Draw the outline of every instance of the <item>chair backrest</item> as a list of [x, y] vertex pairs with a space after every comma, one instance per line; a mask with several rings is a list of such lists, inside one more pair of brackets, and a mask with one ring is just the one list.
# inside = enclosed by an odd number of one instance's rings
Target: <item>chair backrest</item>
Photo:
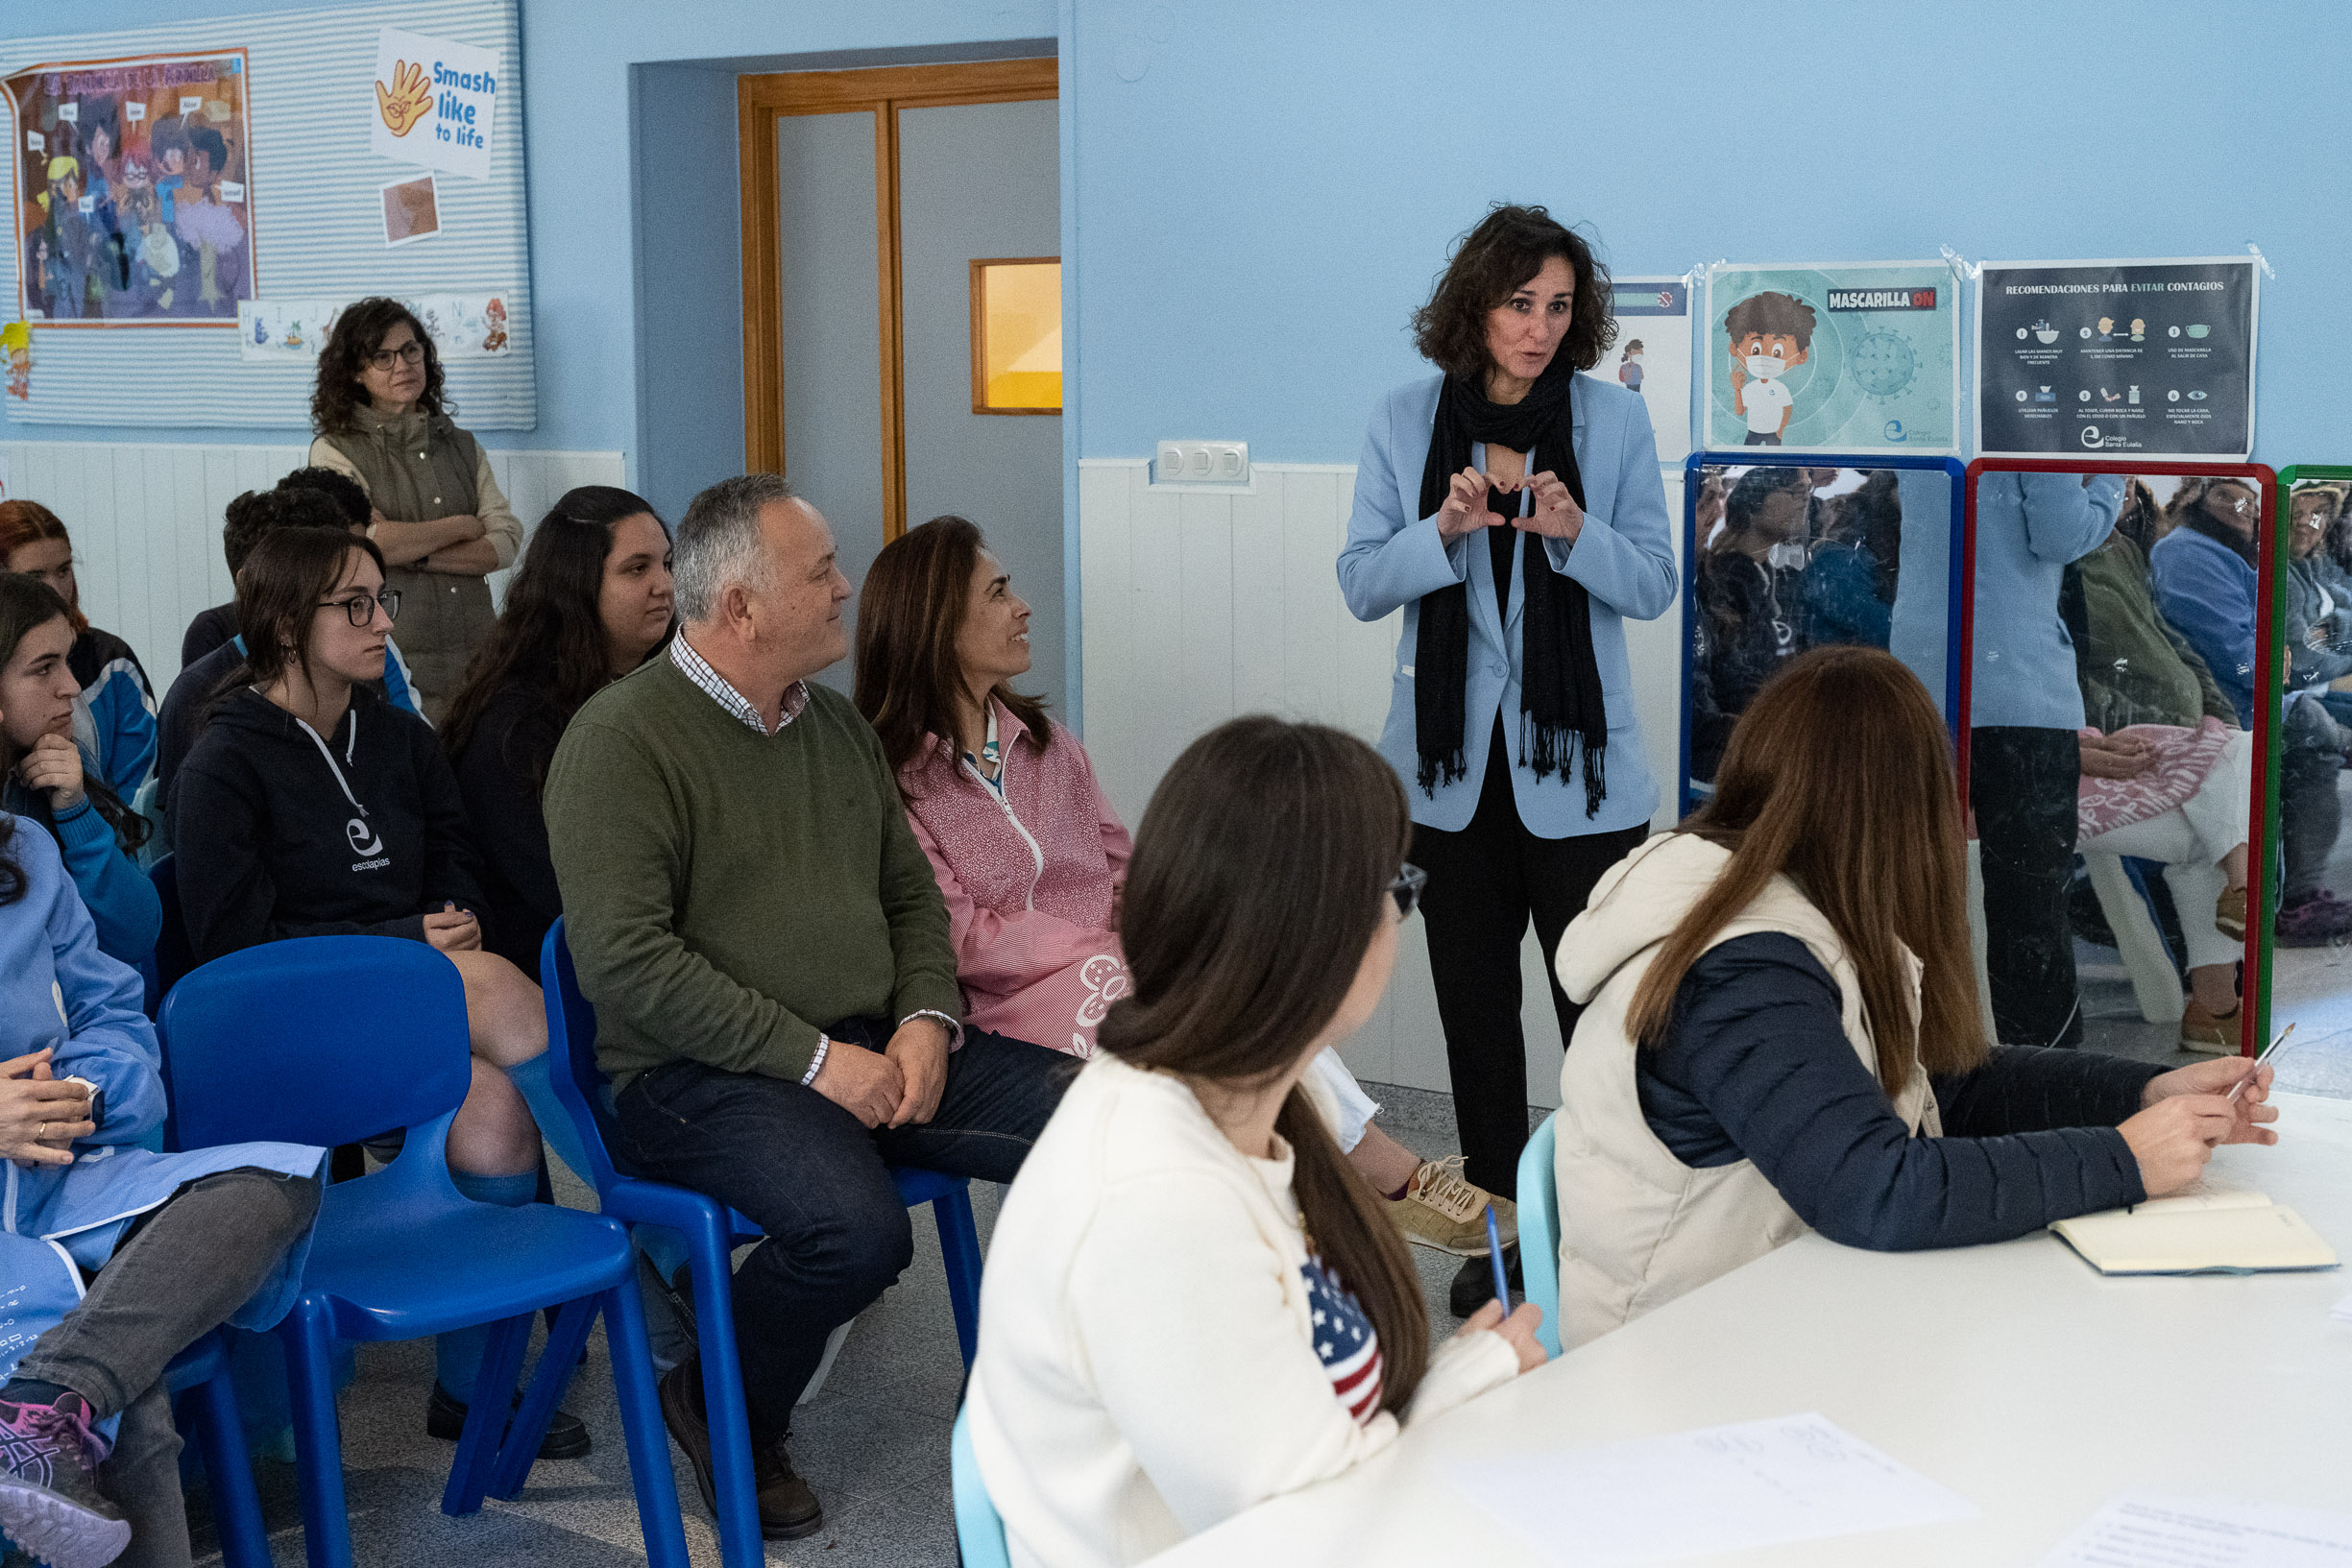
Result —
[[1525, 1298], [1543, 1313], [1537, 1338], [1548, 1356], [1557, 1357], [1563, 1352], [1559, 1332], [1559, 1254], [1562, 1233], [1559, 1214], [1555, 1157], [1558, 1112], [1546, 1117], [1529, 1140], [1518, 1164], [1516, 1197], [1519, 1251]]
[[952, 1494], [958, 1545], [964, 1568], [1010, 1568], [1008, 1549], [1002, 1519], [984, 1488], [968, 1432], [969, 1403], [959, 1409], [953, 1426], [951, 1445]]
[[541, 953], [541, 984], [548, 1026], [547, 1085], [563, 1112], [562, 1120], [540, 1115], [541, 1127], [562, 1160], [602, 1195], [622, 1171], [611, 1152], [617, 1129], [606, 1100], [606, 1082], [596, 1063], [594, 1048], [596, 1025], [594, 1007], [581, 993], [567, 943], [565, 922], [559, 917], [546, 933]]
[[153, 960], [155, 995], [149, 1011], [152, 1017], [159, 1007], [161, 997], [196, 965], [182, 909], [178, 896], [176, 856], [167, 853], [155, 862], [148, 873], [160, 900], [161, 924]]
[[[452, 1116], [472, 1086], [471, 1049], [463, 983], [454, 965], [424, 943], [380, 936], [338, 935], [275, 941], [243, 950], [190, 971], [165, 997], [158, 1020], [177, 1147], [195, 1148], [247, 1140], [333, 1146], [361, 1141], [395, 1128], [419, 1129]], [[437, 1165], [439, 1139], [426, 1142]]]

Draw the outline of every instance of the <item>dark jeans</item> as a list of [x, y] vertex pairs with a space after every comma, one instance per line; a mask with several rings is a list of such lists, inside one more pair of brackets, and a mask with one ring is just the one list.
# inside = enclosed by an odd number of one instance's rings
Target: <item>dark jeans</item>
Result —
[[121, 1564], [182, 1565], [191, 1561], [178, 1466], [181, 1446], [160, 1384], [169, 1360], [245, 1304], [315, 1218], [321, 1190], [317, 1181], [243, 1168], [199, 1179], [143, 1217], [91, 1282], [81, 1303], [36, 1340], [12, 1376], [62, 1386], [85, 1398], [97, 1417], [123, 1412], [117, 1442], [100, 1473], [100, 1487], [123, 1509], [134, 1532]]
[[1987, 966], [1997, 1039], [2003, 1044], [2074, 1048], [2081, 1044], [2082, 1030], [2069, 906], [2076, 840], [2080, 770], [2078, 738], [2072, 731], [2033, 727], [1976, 727], [1970, 734], [1969, 793], [1978, 837], [1987, 944]]
[[[1648, 835], [1648, 826], [1550, 840], [1533, 834], [1520, 822], [1512, 786], [1509, 757], [1498, 728], [1472, 820], [1458, 832], [1414, 826], [1412, 858], [1429, 877], [1420, 902], [1467, 1179], [1498, 1195], [1515, 1197], [1517, 1164], [1528, 1138], [1525, 1048], [1521, 1023], [1521, 942], [1532, 915], [1548, 972], [1564, 928], [1582, 910], [1598, 878]], [[1548, 983], [1564, 1044], [1570, 1040], [1582, 1008], [1569, 1001], [1553, 977]]]
[[2318, 890], [2341, 828], [2342, 808], [2339, 785], [2343, 758], [2336, 752], [2300, 747], [2289, 744], [2280, 758], [2280, 832], [2283, 874], [2278, 903], [2291, 904]]
[[[1005, 1183], [1012, 1180], [1079, 1063], [1043, 1048], [967, 1027], [960, 1049], [951, 1053], [941, 1099], [931, 1122], [873, 1130], [812, 1088], [770, 1077], [726, 1072], [691, 1060], [675, 1060], [637, 1076], [615, 1098], [623, 1149], [647, 1174], [702, 1193], [740, 1211], [767, 1234], [735, 1272], [733, 1302], [752, 1437], [763, 1445], [788, 1434], [792, 1408], [818, 1364], [828, 1335], [875, 1301], [912, 1261], [912, 1226], [885, 1168], [896, 1163]], [[885, 1020], [853, 1020], [829, 1028], [832, 1039], [881, 1049], [893, 1029]]]

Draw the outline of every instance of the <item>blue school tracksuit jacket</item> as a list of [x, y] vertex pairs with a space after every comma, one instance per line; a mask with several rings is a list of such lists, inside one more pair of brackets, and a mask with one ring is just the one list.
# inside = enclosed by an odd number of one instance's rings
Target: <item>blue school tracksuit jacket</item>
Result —
[[112, 634], [91, 626], [78, 637], [67, 654], [68, 668], [83, 690], [76, 700], [74, 737], [86, 757], [96, 759], [98, 773], [127, 806], [153, 772], [158, 747], [157, 700], [142, 666], [126, 641]]
[[[161, 1205], [187, 1182], [235, 1169], [257, 1168], [288, 1176], [323, 1176], [325, 1149], [277, 1143], [235, 1144], [171, 1155], [141, 1148], [137, 1143], [160, 1124], [166, 1112], [157, 1035], [141, 1010], [142, 983], [136, 973], [99, 951], [94, 925], [67, 877], [56, 845], [35, 822], [13, 817], [4, 852], [20, 869], [26, 884], [19, 898], [0, 907], [0, 1060], [54, 1047], [53, 1073], [87, 1079], [104, 1091], [106, 1118], [93, 1136], [74, 1145], [75, 1163], [65, 1167], [0, 1165], [0, 1378], [82, 1298], [84, 1270], [96, 1271], [109, 1261], [131, 1218]], [[257, 1292], [230, 1318], [239, 1328], [259, 1331], [274, 1325], [292, 1305], [309, 1245], [307, 1235], [291, 1248]]]

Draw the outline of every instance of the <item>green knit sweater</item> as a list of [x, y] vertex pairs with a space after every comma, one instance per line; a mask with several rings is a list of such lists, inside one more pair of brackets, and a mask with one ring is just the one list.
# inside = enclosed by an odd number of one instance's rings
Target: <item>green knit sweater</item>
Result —
[[809, 1071], [820, 1032], [848, 1018], [963, 1013], [946, 911], [928, 861], [912, 833], [877, 736], [844, 697], [813, 684], [802, 713], [769, 737], [740, 722], [662, 656], [597, 693], [570, 723], [552, 761], [544, 801], [549, 842], [581, 990], [596, 1009], [598, 1064], [618, 1088], [639, 1073], [679, 1058], [797, 1081]]

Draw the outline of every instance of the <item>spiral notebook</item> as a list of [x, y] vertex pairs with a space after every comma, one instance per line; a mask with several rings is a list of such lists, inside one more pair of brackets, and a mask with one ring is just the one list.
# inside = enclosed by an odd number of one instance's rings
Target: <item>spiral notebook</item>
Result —
[[2291, 1210], [2273, 1204], [2266, 1194], [2244, 1189], [2211, 1189], [2059, 1221], [2049, 1227], [2101, 1274], [2243, 1273], [2331, 1268], [2340, 1263], [2333, 1249]]

